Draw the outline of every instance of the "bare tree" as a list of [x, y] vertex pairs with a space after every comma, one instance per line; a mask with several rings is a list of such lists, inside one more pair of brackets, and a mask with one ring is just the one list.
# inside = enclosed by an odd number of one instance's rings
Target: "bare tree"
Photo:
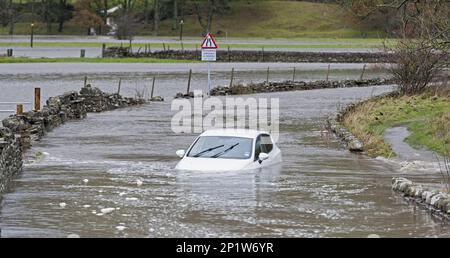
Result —
[[211, 31], [213, 16], [216, 14], [221, 13], [230, 8], [228, 0], [211, 0], [203, 1], [193, 0], [194, 7], [196, 15], [197, 15], [198, 21], [203, 29], [204, 34]]
[[148, 24], [149, 22], [149, 0], [144, 0], [144, 16], [145, 24]]
[[389, 2], [389, 6], [398, 10], [401, 20], [401, 28], [399, 32], [399, 39], [396, 45], [386, 49], [395, 53], [395, 65], [390, 69], [394, 78], [399, 86], [399, 91], [404, 94], [415, 94], [423, 92], [435, 77], [443, 72], [445, 68], [449, 66], [450, 32], [450, 3], [447, 1], [439, 1], [404, 0]]
[[14, 27], [17, 20], [17, 16], [18, 14], [13, 1], [11, 0], [0, 0], [0, 22], [3, 27], [5, 27], [9, 25], [9, 33], [10, 35], [14, 34]]
[[178, 4], [178, 0], [173, 0], [173, 23], [172, 30], [177, 30], [178, 28], [178, 8], [179, 8]]
[[68, 8], [68, 1], [66, 0], [59, 0], [59, 3], [57, 9], [58, 30], [59, 33], [63, 32], [64, 23], [71, 18], [71, 12]]
[[134, 15], [133, 15], [129, 13], [121, 14], [117, 22], [117, 30], [116, 37], [119, 39], [133, 40], [134, 37], [136, 33], [136, 24]]
[[160, 13], [160, 5], [159, 0], [154, 0], [154, 36], [158, 36], [159, 32]]
[[75, 11], [73, 16], [72, 21], [79, 26], [85, 28], [87, 31], [87, 35], [90, 35], [90, 28], [96, 28], [104, 26], [104, 21], [99, 13], [103, 8], [100, 0], [93, 1], [89, 0], [79, 0], [75, 5]]

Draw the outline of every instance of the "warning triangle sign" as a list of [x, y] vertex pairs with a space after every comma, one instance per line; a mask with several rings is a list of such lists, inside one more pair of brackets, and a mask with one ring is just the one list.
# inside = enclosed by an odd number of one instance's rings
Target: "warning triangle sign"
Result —
[[201, 46], [202, 49], [217, 49], [218, 47], [211, 34], [209, 32], [205, 37]]

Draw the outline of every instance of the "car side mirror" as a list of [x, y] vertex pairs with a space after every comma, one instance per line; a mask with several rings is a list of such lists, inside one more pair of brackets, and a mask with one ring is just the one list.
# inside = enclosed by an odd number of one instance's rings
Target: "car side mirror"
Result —
[[258, 160], [260, 164], [265, 160], [267, 160], [269, 157], [270, 156], [266, 153], [260, 153], [258, 157]]
[[176, 150], [176, 155], [180, 157], [181, 158], [183, 158], [185, 154], [185, 150], [178, 150], [177, 152]]

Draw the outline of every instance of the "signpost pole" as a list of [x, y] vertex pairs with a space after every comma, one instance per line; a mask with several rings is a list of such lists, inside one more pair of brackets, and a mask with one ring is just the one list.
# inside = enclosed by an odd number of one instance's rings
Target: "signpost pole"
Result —
[[211, 88], [211, 62], [208, 62], [208, 95], [210, 94]]

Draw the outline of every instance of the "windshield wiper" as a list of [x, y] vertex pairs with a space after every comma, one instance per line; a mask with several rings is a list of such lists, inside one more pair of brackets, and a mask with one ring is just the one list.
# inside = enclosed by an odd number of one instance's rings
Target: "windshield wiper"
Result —
[[237, 143], [233, 145], [221, 152], [217, 154], [212, 156], [211, 158], [217, 158], [223, 155], [229, 151], [231, 150], [238, 145], [240, 144], [238, 143]]
[[225, 146], [226, 145], [218, 145], [220, 146], [213, 147], [200, 152], [192, 156], [195, 157], [200, 157], [201, 155], [214, 150]]

